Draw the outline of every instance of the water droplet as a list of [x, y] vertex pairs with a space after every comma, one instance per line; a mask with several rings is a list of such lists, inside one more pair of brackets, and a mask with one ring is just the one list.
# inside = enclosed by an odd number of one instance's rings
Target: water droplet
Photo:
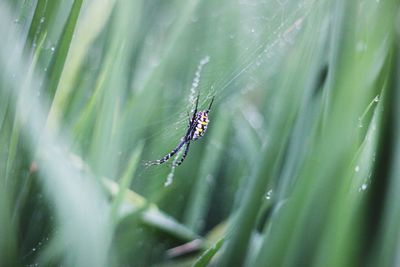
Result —
[[362, 121], [360, 117], [359, 120], [358, 127], [361, 128], [363, 127]]
[[360, 168], [358, 165], [355, 167], [355, 172], [359, 172]]
[[367, 187], [367, 183], [366, 185], [365, 183], [361, 185], [361, 190], [366, 190], [368, 186]]
[[19, 19], [18, 18], [14, 20], [14, 23], [18, 24], [19, 23]]
[[41, 16], [40, 23], [42, 23], [46, 20], [44, 19], [46, 18], [42, 17]]
[[52, 53], [53, 52], [55, 51], [55, 47], [53, 45], [51, 48]]
[[32, 251], [36, 251], [36, 248], [32, 248]]
[[374, 98], [374, 102], [379, 102], [379, 95], [378, 95]]
[[356, 51], [358, 52], [362, 52], [367, 50], [367, 44], [365, 42], [361, 41], [359, 41], [356, 46]]
[[272, 190], [269, 190], [267, 193], [266, 198], [267, 200], [271, 199], [272, 194]]
[[254, 27], [253, 29], [252, 27], [251, 32], [254, 33], [255, 31]]

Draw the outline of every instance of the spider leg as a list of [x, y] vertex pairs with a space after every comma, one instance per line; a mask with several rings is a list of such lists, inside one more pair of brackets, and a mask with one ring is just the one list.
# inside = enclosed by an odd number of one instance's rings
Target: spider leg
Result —
[[197, 112], [198, 108], [198, 104], [200, 93], [199, 93], [196, 100], [195, 108], [193, 112], [192, 118], [190, 120], [189, 118], [189, 123], [188, 128], [186, 133], [185, 138], [187, 141], [190, 141], [193, 135], [194, 131], [195, 128], [197, 124], [196, 121]]
[[196, 101], [194, 112], [195, 115], [197, 113], [198, 105], [200, 95], [200, 91], [197, 96]]
[[186, 144], [186, 147], [182, 156], [180, 160], [174, 163], [173, 162], [173, 167], [176, 167], [182, 164], [186, 157], [187, 156], [190, 144], [190, 142], [189, 140]]
[[190, 122], [191, 124], [194, 120], [197, 114], [198, 106], [199, 99], [200, 95], [200, 92], [199, 92], [197, 97], [196, 100], [195, 108], [193, 112], [192, 117], [190, 120]]
[[214, 99], [215, 96], [213, 96], [209, 106], [207, 110], [207, 114], [211, 109], [211, 107], [213, 103]]
[[147, 166], [158, 165], [162, 164], [168, 160], [179, 151], [186, 142], [186, 138], [182, 138], [179, 144], [169, 153], [162, 158], [158, 160], [150, 161], [146, 162], [146, 164]]

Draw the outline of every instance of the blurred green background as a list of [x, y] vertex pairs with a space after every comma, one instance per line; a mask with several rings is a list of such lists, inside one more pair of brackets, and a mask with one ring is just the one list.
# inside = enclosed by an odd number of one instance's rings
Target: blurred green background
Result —
[[[152, 0], [5, 0], [0, 4], [0, 266], [329, 266], [400, 266], [400, 115], [399, 1], [394, 0], [324, 0], [218, 0]], [[200, 110], [206, 109], [214, 96], [208, 131], [202, 139], [192, 143], [186, 161], [175, 169], [170, 162], [158, 166], [146, 166], [145, 161], [159, 159], [173, 149], [185, 134], [198, 92]]]

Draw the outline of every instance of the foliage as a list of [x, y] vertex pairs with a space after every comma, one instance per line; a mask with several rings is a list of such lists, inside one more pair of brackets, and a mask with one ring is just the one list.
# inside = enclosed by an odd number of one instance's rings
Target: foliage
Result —
[[[173, 1], [86, 0], [48, 1], [5, 0], [0, 3], [0, 245], [0, 266], [345, 266], [398, 266], [400, 223], [400, 127], [399, 106], [400, 100], [399, 1], [317, 1], [313, 0]], [[187, 158], [181, 166], [172, 169], [171, 164], [147, 167], [142, 161], [159, 159], [171, 150], [184, 134], [197, 92], [201, 92], [199, 106], [204, 110], [215, 96], [207, 135], [192, 144]]]

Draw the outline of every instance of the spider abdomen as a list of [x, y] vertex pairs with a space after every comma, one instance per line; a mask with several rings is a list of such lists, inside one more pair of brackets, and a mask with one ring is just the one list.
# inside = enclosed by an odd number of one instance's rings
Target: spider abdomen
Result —
[[208, 123], [209, 123], [208, 112], [206, 111], [201, 111], [197, 113], [195, 120], [197, 125], [196, 126], [194, 130], [193, 137], [192, 139], [194, 140], [198, 139], [204, 135], [207, 129]]

